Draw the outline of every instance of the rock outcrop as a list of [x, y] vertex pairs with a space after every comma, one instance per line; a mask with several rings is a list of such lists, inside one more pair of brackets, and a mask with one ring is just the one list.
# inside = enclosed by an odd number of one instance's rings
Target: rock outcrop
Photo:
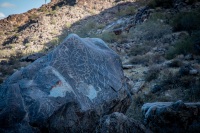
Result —
[[[107, 26], [105, 28], [103, 31], [104, 32], [113, 32], [117, 35], [121, 34], [123, 32], [129, 32], [130, 28], [134, 27], [138, 24], [140, 24], [148, 19], [149, 16], [151, 12], [149, 8], [148, 7], [144, 7], [140, 9], [138, 9], [138, 11], [134, 14], [136, 15], [130, 15], [126, 17], [121, 18]], [[129, 3], [127, 3], [127, 5], [132, 5]], [[119, 8], [120, 10], [120, 7]]]
[[131, 102], [128, 95], [127, 89], [122, 70], [121, 62], [118, 55], [109, 48], [101, 39], [93, 38], [81, 38], [74, 34], [71, 34], [55, 49], [47, 55], [40, 58], [28, 66], [16, 72], [5, 81], [0, 87], [0, 132], [18, 132], [22, 133], [41, 132], [48, 132], [53, 133], [58, 132], [62, 133], [67, 132], [94, 132], [99, 121], [99, 118], [114, 112], [125, 112]]
[[145, 124], [146, 122], [148, 128], [150, 128], [153, 132], [166, 133], [176, 132], [179, 133], [187, 132], [190, 133], [194, 132], [195, 133], [200, 132], [200, 111], [199, 113], [200, 107], [200, 103], [183, 103], [182, 101], [178, 101], [174, 103], [170, 102], [161, 102], [151, 103], [147, 103], [143, 105], [142, 110], [144, 114], [145, 118]]
[[139, 122], [129, 118], [123, 114], [118, 112], [115, 112], [109, 115], [104, 116], [101, 120], [99, 127], [99, 130], [96, 130], [100, 133], [143, 133], [147, 131], [145, 127]]

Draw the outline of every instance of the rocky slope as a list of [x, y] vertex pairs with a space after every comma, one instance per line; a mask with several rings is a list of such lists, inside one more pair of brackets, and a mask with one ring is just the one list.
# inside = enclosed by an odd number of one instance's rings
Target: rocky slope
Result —
[[[9, 60], [13, 57], [17, 57], [28, 55], [36, 52], [43, 51], [43, 52], [47, 51], [53, 47], [57, 44], [68, 34], [75, 31], [78, 28], [82, 27], [88, 19], [93, 20], [98, 20], [98, 23], [105, 24], [111, 21], [110, 15], [116, 12], [117, 8], [106, 11], [105, 10], [114, 6], [118, 4], [113, 1], [102, 1], [95, 2], [97, 1], [79, 1], [76, 5], [72, 5], [66, 1], [53, 1], [49, 4], [45, 5], [38, 9], [33, 9], [23, 14], [16, 15], [12, 15], [7, 18], [0, 20], [0, 50], [1, 48], [0, 60], [4, 64], [8, 63], [9, 65]], [[3, 77], [4, 76], [13, 72], [12, 70], [8, 70], [8, 72], [2, 72], [5, 69], [2, 67], [1, 73]], [[104, 14], [98, 15], [101, 11], [105, 12]], [[93, 16], [92, 18], [89, 16]]]
[[[101, 38], [108, 43], [111, 48], [119, 54], [122, 61], [124, 73], [127, 78], [130, 91], [133, 97], [133, 101], [126, 115], [132, 118], [142, 121], [142, 115], [141, 108], [144, 103], [149, 102], [174, 102], [178, 100], [183, 100], [183, 102], [195, 102], [199, 101], [200, 91], [200, 63], [199, 65], [200, 57], [200, 24], [200, 4], [198, 0], [167, 0], [163, 2], [158, 0], [140, 0], [136, 1], [132, 0], [106, 0], [92, 1], [82, 0], [69, 2], [67, 1], [60, 1], [54, 0], [50, 4], [44, 5], [38, 9], [34, 9], [24, 14], [11, 16], [3, 20], [0, 20], [0, 37], [1, 43], [0, 47], [1, 51], [0, 58], [0, 73], [2, 81], [13, 72], [30, 63], [26, 61], [33, 61], [47, 53], [58, 44], [70, 33], [75, 33], [82, 37], [96, 37]], [[132, 123], [132, 120], [127, 120], [121, 116], [118, 119]], [[43, 54], [36, 54], [39, 52]], [[166, 120], [161, 117], [163, 121]]]

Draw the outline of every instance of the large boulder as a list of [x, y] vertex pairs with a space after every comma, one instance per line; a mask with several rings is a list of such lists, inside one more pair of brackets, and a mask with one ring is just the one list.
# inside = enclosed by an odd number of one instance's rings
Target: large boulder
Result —
[[130, 99], [126, 85], [119, 56], [106, 45], [101, 39], [93, 38], [81, 38], [74, 34], [70, 34], [60, 45], [47, 55], [40, 58], [28, 66], [16, 72], [5, 81], [0, 87], [0, 132], [18, 133], [45, 132], [55, 133], [86, 132], [95, 132], [95, 130], [100, 118], [113, 112], [125, 112], [130, 104]]
[[158, 133], [174, 133], [172, 132], [181, 133], [187, 133], [185, 132], [191, 133], [195, 133], [200, 132], [200, 103], [183, 103], [182, 101], [178, 101], [173, 103], [171, 102], [163, 102], [147, 103], [143, 105], [142, 110], [144, 114], [145, 121], [144, 121], [147, 127], [151, 129], [153, 132]]

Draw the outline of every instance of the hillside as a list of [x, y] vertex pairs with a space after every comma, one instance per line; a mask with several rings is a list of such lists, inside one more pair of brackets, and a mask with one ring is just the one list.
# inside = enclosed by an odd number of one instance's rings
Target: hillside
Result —
[[[132, 97], [132, 103], [126, 114], [129, 117], [137, 120], [143, 122], [143, 120], [141, 108], [143, 104], [150, 102], [174, 102], [181, 100], [184, 102], [199, 102], [200, 98], [200, 1], [198, 0], [108, 0], [84, 0], [74, 1], [52, 0], [52, 2], [42, 6], [38, 9], [33, 9], [23, 14], [16, 15], [12, 15], [0, 21], [0, 82], [2, 82], [9, 76], [16, 71], [26, 66], [38, 58], [48, 53], [64, 40], [64, 38], [71, 33], [75, 33], [81, 37], [100, 38], [106, 42], [120, 57], [122, 61], [123, 69]], [[158, 131], [157, 129], [150, 130]]]

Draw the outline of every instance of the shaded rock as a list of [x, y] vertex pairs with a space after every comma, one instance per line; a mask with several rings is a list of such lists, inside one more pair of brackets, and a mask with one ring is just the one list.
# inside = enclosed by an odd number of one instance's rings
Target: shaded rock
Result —
[[20, 60], [23, 61], [29, 62], [33, 62], [38, 59], [45, 55], [44, 53], [36, 53], [29, 55], [21, 58]]
[[1, 60], [3, 61], [0, 61], [0, 65], [7, 65], [8, 63], [9, 62], [5, 60]]
[[60, 45], [47, 55], [40, 58], [28, 66], [16, 72], [5, 81], [0, 87], [0, 132], [23, 132], [48, 132], [53, 133], [58, 132], [62, 133], [79, 132], [95, 132], [95, 129], [98, 124], [99, 118], [113, 112], [125, 112], [130, 104], [130, 99], [127, 94], [127, 89], [122, 70], [121, 62], [119, 56], [108, 47], [101, 39], [93, 38], [81, 38], [74, 34], [70, 34]]
[[128, 64], [130, 65], [123, 65], [123, 69], [130, 69], [134, 68], [134, 65]]
[[141, 92], [142, 87], [145, 85], [145, 81], [143, 80], [138, 80], [134, 85], [132, 89], [131, 88], [131, 93], [134, 94], [139, 92], [140, 90]]
[[194, 69], [193, 69], [189, 71], [189, 74], [193, 75], [197, 75], [198, 74], [198, 70]]
[[163, 88], [159, 85], [154, 85], [150, 90], [151, 93], [155, 93], [161, 90]]
[[191, 69], [190, 66], [186, 65], [184, 66], [182, 66], [179, 70], [179, 74], [182, 75], [188, 75]]
[[192, 54], [189, 54], [185, 56], [185, 60], [193, 60], [194, 59]]
[[187, 132], [200, 132], [200, 111], [199, 113], [200, 107], [200, 103], [183, 103], [182, 101], [178, 101], [174, 103], [170, 102], [163, 102], [147, 103], [142, 106], [142, 109], [145, 120], [145, 123], [149, 129], [150, 128], [153, 132], [165, 133], [174, 132], [180, 133]]
[[143, 125], [139, 122], [129, 118], [123, 114], [118, 112], [115, 112], [109, 115], [104, 116], [101, 120], [98, 131], [98, 133], [144, 133], [146, 130], [145, 126]]
[[173, 60], [172, 60], [168, 62], [167, 61], [167, 66], [170, 67], [177, 68], [183, 66], [183, 62], [181, 60], [177, 59]]

